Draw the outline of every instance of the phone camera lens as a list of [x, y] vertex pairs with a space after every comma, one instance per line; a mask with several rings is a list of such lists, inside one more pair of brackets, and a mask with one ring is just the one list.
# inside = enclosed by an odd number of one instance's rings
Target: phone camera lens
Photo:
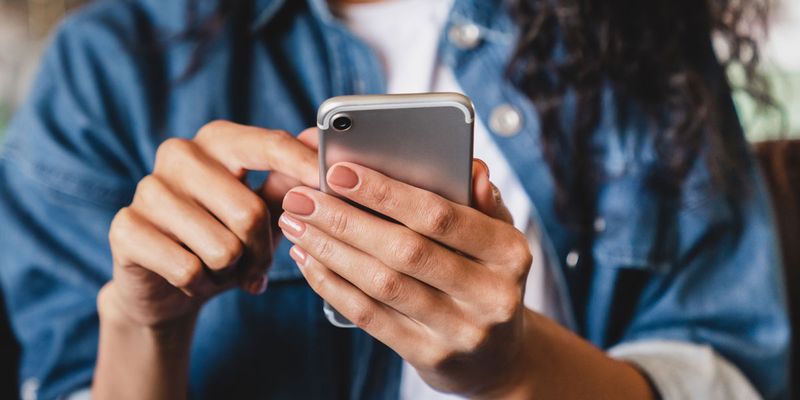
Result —
[[341, 131], [345, 131], [351, 128], [352, 124], [352, 120], [349, 117], [342, 115], [338, 116], [335, 116], [332, 124], [335, 129]]

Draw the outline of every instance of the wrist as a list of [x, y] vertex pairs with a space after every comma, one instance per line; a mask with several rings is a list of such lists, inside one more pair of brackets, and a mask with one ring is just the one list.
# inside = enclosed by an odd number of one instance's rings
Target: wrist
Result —
[[173, 319], [156, 323], [144, 323], [139, 319], [133, 317], [126, 309], [124, 303], [118, 294], [113, 280], [102, 288], [98, 294], [97, 305], [99, 318], [102, 332], [114, 332], [115, 336], [124, 336], [156, 346], [156, 348], [165, 352], [174, 353], [188, 352], [190, 347], [197, 314], [197, 310]]
[[[508, 368], [509, 374], [506, 385], [499, 386], [493, 395], [485, 398], [510, 400], [525, 399], [595, 398], [646, 399], [655, 398], [655, 392], [642, 373], [627, 363], [609, 358], [604, 352], [544, 316], [526, 309], [523, 326], [523, 336], [518, 347], [520, 354]], [[575, 377], [580, 377], [581, 384], [575, 385]]]
[[92, 387], [93, 398], [134, 399], [142, 398], [157, 399], [179, 399], [186, 398], [188, 383], [188, 375], [191, 345], [196, 313], [179, 317], [156, 325], [142, 324], [127, 313], [121, 298], [116, 292], [113, 281], [102, 288], [97, 300], [100, 323], [100, 334], [97, 361]]
[[501, 384], [489, 393], [479, 397], [481, 399], [524, 400], [535, 398], [534, 382], [538, 363], [536, 362], [537, 356], [535, 355], [537, 343], [536, 324], [538, 315], [525, 308], [519, 341], [519, 345], [507, 367], [507, 373]]

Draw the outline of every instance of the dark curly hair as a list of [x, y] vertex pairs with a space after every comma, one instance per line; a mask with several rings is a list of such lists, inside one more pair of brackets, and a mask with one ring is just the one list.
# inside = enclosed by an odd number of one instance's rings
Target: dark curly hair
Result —
[[[604, 88], [610, 88], [618, 105], [618, 120], [623, 124], [633, 104], [636, 116], [648, 119], [651, 136], [659, 162], [652, 175], [653, 187], [672, 194], [678, 191], [690, 168], [703, 156], [720, 187], [730, 187], [741, 164], [741, 150], [728, 148], [718, 114], [719, 102], [730, 93], [724, 71], [733, 66], [742, 68], [745, 78], [742, 89], [763, 105], [773, 105], [766, 80], [758, 74], [759, 50], [751, 33], [758, 27], [765, 29], [772, 0], [511, 0], [509, 4], [520, 27], [520, 36], [508, 69], [509, 77], [534, 103], [540, 116], [543, 151], [556, 186], [556, 210], [563, 221], [589, 241], [595, 212], [596, 188], [603, 177], [598, 175], [596, 150], [591, 146], [600, 121]], [[218, 11], [206, 20], [199, 20], [188, 37], [209, 39], [222, 27], [227, 16], [235, 12], [247, 12], [249, 1], [220, 1]], [[208, 41], [200, 39], [190, 71], [196, 68]], [[712, 42], [714, 38], [725, 54], [722, 60], [715, 59]], [[568, 127], [563, 123], [568, 100], [574, 106]]]
[[[734, 65], [744, 71], [743, 89], [764, 106], [775, 105], [769, 94], [767, 82], [758, 72], [759, 52], [752, 33], [765, 32], [772, 0], [515, 0], [515, 15], [522, 31], [508, 72], [516, 84], [534, 103], [540, 116], [543, 151], [556, 185], [556, 207], [560, 217], [589, 242], [595, 213], [596, 189], [600, 180], [593, 140], [601, 115], [604, 89], [610, 88], [619, 107], [618, 121], [624, 124], [630, 103], [648, 120], [658, 162], [651, 175], [652, 186], [661, 191], [674, 194], [679, 190], [689, 170], [702, 156], [708, 164], [715, 183], [725, 190], [736, 187], [737, 171], [741, 169], [741, 149], [732, 149], [722, 136], [732, 133], [723, 131], [719, 117], [720, 102], [729, 94], [725, 71]], [[564, 126], [565, 105], [569, 100], [574, 108], [569, 128]], [[712, 41], [723, 54], [721, 61], [716, 59]]]

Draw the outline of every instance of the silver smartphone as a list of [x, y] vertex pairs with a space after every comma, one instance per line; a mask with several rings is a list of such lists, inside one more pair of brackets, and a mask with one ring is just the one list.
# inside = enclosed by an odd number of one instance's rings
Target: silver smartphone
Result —
[[[328, 99], [319, 108], [317, 118], [319, 138], [320, 186], [323, 192], [335, 194], [328, 186], [325, 178], [329, 167], [339, 162], [348, 161], [373, 169], [395, 179], [440, 195], [454, 202], [467, 205], [471, 203], [471, 187], [474, 120], [474, 110], [469, 97], [455, 93], [421, 93], [415, 94], [342, 96]], [[355, 326], [326, 302], [324, 306], [324, 313], [332, 324], [339, 327]]]

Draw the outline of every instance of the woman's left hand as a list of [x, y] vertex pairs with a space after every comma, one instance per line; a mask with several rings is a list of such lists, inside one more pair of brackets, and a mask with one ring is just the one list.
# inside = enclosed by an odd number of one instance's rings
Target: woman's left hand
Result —
[[471, 396], [496, 398], [504, 395], [523, 378], [513, 371], [524, 371], [526, 311], [523, 302], [525, 284], [532, 258], [527, 238], [514, 227], [496, 189], [490, 184], [486, 165], [476, 160], [473, 170], [473, 194], [477, 209], [451, 202], [433, 193], [399, 182], [367, 168], [350, 163], [340, 163], [330, 169], [327, 178], [330, 187], [343, 197], [400, 222], [394, 223], [359, 209], [335, 197], [307, 187], [298, 187], [289, 192], [283, 203], [285, 212], [278, 222], [286, 237], [295, 244], [290, 253], [312, 288], [353, 323], [392, 348], [415, 367], [428, 384], [439, 390]]

